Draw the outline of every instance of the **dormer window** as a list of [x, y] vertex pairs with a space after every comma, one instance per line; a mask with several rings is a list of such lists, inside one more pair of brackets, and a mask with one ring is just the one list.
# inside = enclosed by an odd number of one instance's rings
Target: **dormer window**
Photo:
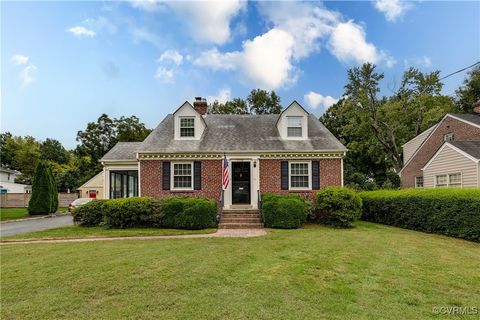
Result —
[[303, 134], [302, 129], [302, 116], [287, 116], [287, 137], [302, 137]]
[[181, 117], [180, 120], [180, 137], [195, 137], [195, 117]]

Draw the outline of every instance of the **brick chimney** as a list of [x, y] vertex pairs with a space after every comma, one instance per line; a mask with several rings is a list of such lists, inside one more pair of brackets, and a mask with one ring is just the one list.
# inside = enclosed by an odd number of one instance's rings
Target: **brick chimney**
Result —
[[201, 97], [195, 97], [195, 102], [194, 100], [193, 106], [196, 111], [203, 116], [206, 115], [208, 107], [208, 105], [206, 99]]
[[473, 112], [480, 115], [480, 100], [477, 101], [477, 102], [473, 104]]

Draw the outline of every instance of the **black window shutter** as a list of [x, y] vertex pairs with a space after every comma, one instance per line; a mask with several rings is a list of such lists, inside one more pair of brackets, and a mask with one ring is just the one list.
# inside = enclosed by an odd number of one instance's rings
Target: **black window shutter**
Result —
[[164, 161], [162, 165], [163, 176], [162, 181], [162, 186], [163, 190], [170, 190], [170, 162], [168, 161]]
[[320, 185], [319, 170], [319, 161], [312, 161], [312, 188], [313, 190], [317, 190], [320, 189]]
[[289, 164], [288, 161], [281, 161], [281, 190], [288, 190], [289, 188], [289, 167], [288, 169]]
[[195, 161], [194, 164], [194, 190], [201, 190], [201, 161]]

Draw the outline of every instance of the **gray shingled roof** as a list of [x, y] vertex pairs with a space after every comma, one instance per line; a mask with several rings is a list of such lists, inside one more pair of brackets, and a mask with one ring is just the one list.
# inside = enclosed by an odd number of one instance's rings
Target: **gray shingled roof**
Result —
[[458, 148], [477, 159], [480, 159], [480, 141], [452, 141], [451, 144]]
[[119, 160], [136, 160], [136, 153], [142, 142], [118, 142], [108, 153], [104, 155], [100, 161]]
[[209, 114], [204, 118], [207, 126], [200, 140], [174, 140], [174, 117], [170, 113], [144, 141], [139, 148], [138, 152], [160, 152], [164, 153], [187, 152], [200, 152], [265, 151], [346, 151], [346, 149], [312, 113], [308, 117], [308, 140], [284, 140], [280, 138], [276, 125], [279, 115], [219, 115]]
[[480, 125], [480, 114], [450, 114], [456, 117], [460, 118], [466, 121], [468, 121], [475, 124]]

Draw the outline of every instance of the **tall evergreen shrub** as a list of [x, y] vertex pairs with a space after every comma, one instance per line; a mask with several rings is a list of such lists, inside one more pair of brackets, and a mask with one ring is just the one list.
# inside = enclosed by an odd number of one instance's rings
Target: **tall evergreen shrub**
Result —
[[33, 179], [32, 186], [32, 194], [29, 203], [28, 210], [29, 214], [33, 215], [38, 214], [47, 214], [56, 211], [56, 207], [58, 204], [58, 199], [54, 200], [54, 196], [57, 197], [56, 188], [52, 185], [53, 176], [52, 172], [48, 165], [43, 162], [39, 162], [36, 168]]

